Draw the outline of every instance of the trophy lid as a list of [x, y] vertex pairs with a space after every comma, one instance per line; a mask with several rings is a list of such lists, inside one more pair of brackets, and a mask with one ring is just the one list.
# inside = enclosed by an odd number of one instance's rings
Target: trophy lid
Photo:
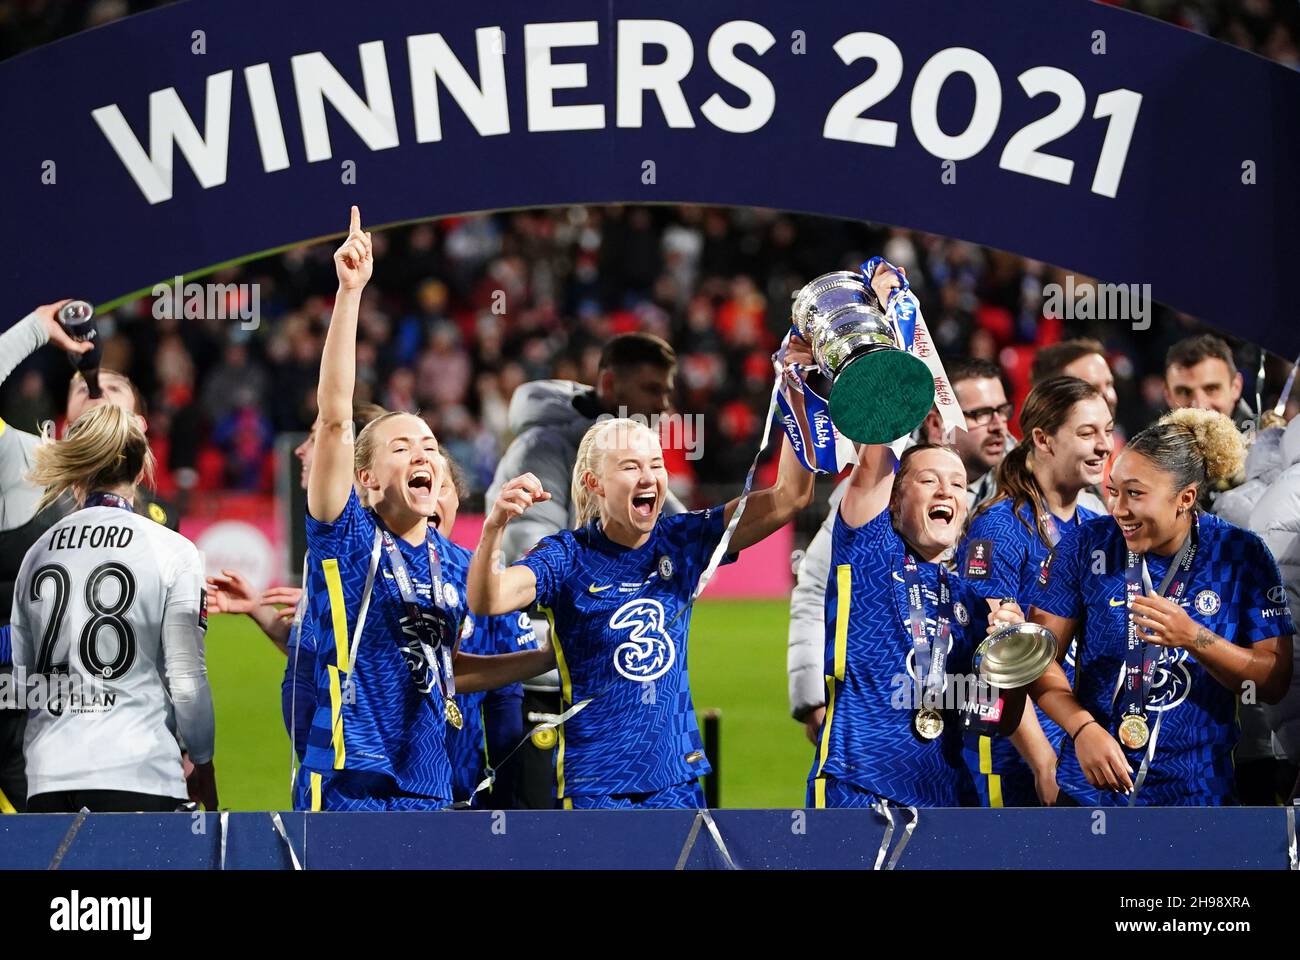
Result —
[[922, 422], [934, 403], [934, 379], [924, 361], [902, 350], [885, 348], [863, 353], [850, 360], [836, 375], [829, 398], [829, 411], [832, 421], [841, 433], [857, 443], [876, 444], [890, 443], [910, 433]]
[[989, 636], [980, 647], [982, 654], [979, 669], [984, 679], [997, 687], [1008, 689], [1027, 686], [1043, 675], [1056, 658], [1057, 644], [1055, 635], [1045, 627], [1030, 623], [1006, 625]]

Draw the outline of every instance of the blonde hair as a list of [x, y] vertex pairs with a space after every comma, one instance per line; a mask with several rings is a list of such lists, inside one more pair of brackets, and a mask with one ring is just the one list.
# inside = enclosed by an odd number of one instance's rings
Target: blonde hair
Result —
[[1206, 482], [1219, 484], [1229, 480], [1241, 472], [1244, 467], [1246, 452], [1243, 438], [1231, 419], [1218, 411], [1184, 408], [1166, 414], [1155, 424], [1143, 430], [1129, 442], [1126, 449], [1138, 452], [1173, 477], [1176, 490], [1195, 484], [1201, 490]]
[[571, 482], [571, 498], [576, 514], [577, 527], [583, 527], [599, 515], [599, 496], [585, 484], [585, 478], [588, 474], [599, 476], [603, 468], [605, 454], [614, 447], [605, 439], [606, 434], [616, 430], [623, 431], [624, 437], [631, 428], [643, 430], [658, 442], [658, 437], [644, 424], [629, 418], [610, 418], [597, 421], [584, 435], [579, 445]]
[[26, 478], [32, 483], [45, 489], [36, 509], [40, 511], [71, 489], [80, 503], [89, 492], [128, 483], [135, 486], [142, 478], [152, 485], [155, 459], [136, 415], [114, 404], [106, 403], [91, 408], [70, 425], [62, 441], [53, 439], [53, 424], [47, 424], [42, 431], [43, 442], [33, 452], [34, 465]]

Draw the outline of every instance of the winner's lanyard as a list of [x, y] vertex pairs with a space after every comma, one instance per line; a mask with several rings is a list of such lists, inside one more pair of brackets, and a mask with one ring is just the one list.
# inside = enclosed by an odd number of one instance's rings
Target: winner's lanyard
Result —
[[1050, 548], [1054, 549], [1062, 538], [1056, 518], [1048, 511], [1043, 516], [1043, 525], [1048, 538], [1048, 544]]
[[927, 632], [924, 593], [917, 562], [911, 553], [906, 552], [903, 571], [908, 603], [908, 618], [913, 646], [917, 680], [923, 682], [924, 697], [923, 702], [926, 706], [937, 705], [945, 685], [944, 673], [953, 613], [953, 606], [946, 569], [941, 563], [937, 565], [938, 587], [938, 607], [935, 618], [936, 624], [935, 637], [932, 644]]
[[130, 512], [134, 512], [129, 500], [119, 495], [106, 492], [97, 492], [89, 495], [83, 504], [83, 508], [89, 508], [99, 506], [122, 508]]
[[[1116, 697], [1123, 691], [1124, 707], [1118, 730], [1120, 744], [1130, 750], [1146, 749], [1128, 799], [1128, 805], [1133, 806], [1149, 771], [1156, 749], [1164, 713], [1158, 712], [1153, 730], [1146, 720], [1146, 705], [1157, 666], [1164, 661], [1167, 651], [1164, 647], [1157, 648], [1141, 640], [1132, 616], [1133, 601], [1145, 589], [1148, 594], [1155, 594], [1144, 557], [1126, 550], [1125, 566], [1127, 625], [1127, 641], [1125, 661], [1116, 690]], [[1189, 584], [1191, 568], [1198, 548], [1199, 518], [1194, 512], [1188, 535], [1163, 578], [1158, 594], [1179, 603]]]
[[[404, 606], [421, 649], [418, 653], [409, 645], [402, 647], [402, 655], [420, 692], [429, 693], [436, 687], [443, 702], [447, 721], [460, 728], [460, 715], [455, 703], [455, 682], [452, 658], [452, 643], [445, 640], [448, 632], [435, 613], [431, 617], [440, 625], [436, 631], [430, 620], [431, 616], [421, 609], [412, 578], [403, 556], [392, 534], [383, 527], [376, 524]], [[431, 596], [436, 610], [442, 610], [442, 596], [443, 588], [440, 562], [434, 538], [426, 534], [425, 545], [427, 550], [431, 577]]]
[[[1127, 639], [1124, 677], [1122, 687], [1124, 702], [1124, 716], [1145, 717], [1147, 700], [1154, 678], [1156, 667], [1164, 658], [1165, 648], [1147, 643], [1140, 638], [1133, 617], [1133, 601], [1145, 591], [1149, 594], [1155, 594], [1144, 556], [1126, 550], [1125, 566], [1127, 623]], [[1179, 604], [1190, 581], [1190, 573], [1198, 547], [1198, 519], [1194, 513], [1188, 535], [1163, 578], [1158, 594]]]

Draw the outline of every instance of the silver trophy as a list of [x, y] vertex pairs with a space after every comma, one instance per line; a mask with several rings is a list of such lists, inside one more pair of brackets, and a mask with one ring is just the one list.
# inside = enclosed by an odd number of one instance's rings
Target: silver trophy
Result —
[[846, 270], [824, 274], [804, 286], [794, 297], [791, 320], [801, 337], [807, 342], [822, 373], [833, 382], [828, 403], [830, 416], [837, 429], [856, 443], [888, 443], [911, 432], [920, 424], [934, 404], [934, 379], [924, 361], [906, 351], [892, 323], [881, 310], [877, 298], [861, 274]]

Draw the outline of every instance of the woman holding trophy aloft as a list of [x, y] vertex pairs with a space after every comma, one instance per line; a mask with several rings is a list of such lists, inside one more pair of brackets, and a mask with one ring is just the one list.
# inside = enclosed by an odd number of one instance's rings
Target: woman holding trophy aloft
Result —
[[[812, 339], [819, 366], [834, 378], [830, 405], [837, 430], [863, 441], [835, 522], [830, 577], [827, 585], [825, 662], [827, 709], [810, 778], [808, 804], [815, 807], [952, 806], [974, 803], [973, 783], [961, 760], [961, 731], [954, 674], [969, 677], [976, 649], [985, 634], [982, 600], [943, 565], [957, 543], [966, 515], [966, 467], [953, 449], [929, 444], [914, 445], [897, 461], [887, 442], [918, 424], [934, 403], [952, 400], [936, 394], [946, 383], [941, 367], [933, 379], [920, 357], [899, 348], [929, 339], [902, 272], [874, 259], [863, 269], [871, 287], [852, 274], [831, 274], [813, 281], [795, 298], [795, 325]], [[885, 360], [882, 376], [869, 392], [857, 390], [855, 407], [836, 409], [836, 394], [845, 395], [845, 371], [857, 366], [856, 380], [870, 381], [879, 358]], [[878, 329], [889, 353], [854, 351], [854, 331]], [[1018, 608], [1009, 604], [988, 615], [989, 629], [1023, 620]], [[827, 299], [826, 288], [835, 287], [834, 297], [860, 300], [853, 308]], [[900, 315], [915, 323], [913, 331], [900, 330]], [[833, 468], [818, 456], [817, 465], [829, 471]], [[922, 390], [914, 397], [910, 377]], [[906, 418], [890, 420], [905, 408]]]
[[1057, 775], [1063, 801], [1089, 805], [1218, 805], [1235, 803], [1232, 752], [1237, 739], [1236, 704], [1239, 697], [1275, 702], [1288, 690], [1292, 668], [1293, 623], [1278, 567], [1258, 536], [1197, 509], [1197, 497], [1206, 484], [1236, 474], [1245, 455], [1241, 437], [1230, 419], [1216, 412], [1188, 409], [1172, 412], [1133, 438], [1113, 465], [1106, 490], [1112, 515], [1084, 522], [1064, 536], [1040, 574], [1033, 594], [1031, 619], [1065, 638], [1080, 628], [1074, 691], [1056, 664], [1027, 691], [1067, 734]]

